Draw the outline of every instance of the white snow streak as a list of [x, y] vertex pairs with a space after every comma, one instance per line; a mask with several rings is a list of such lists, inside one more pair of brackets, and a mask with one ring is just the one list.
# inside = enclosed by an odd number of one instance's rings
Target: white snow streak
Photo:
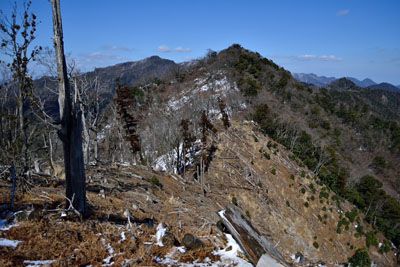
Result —
[[22, 242], [22, 241], [15, 240], [11, 240], [3, 238], [0, 238], [0, 247], [10, 247], [15, 248], [19, 245], [18, 244]]

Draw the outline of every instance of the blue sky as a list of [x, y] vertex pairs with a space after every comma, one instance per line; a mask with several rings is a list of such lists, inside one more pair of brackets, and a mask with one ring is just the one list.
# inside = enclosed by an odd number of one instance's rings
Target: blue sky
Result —
[[[85, 70], [131, 60], [137, 60], [153, 55], [157, 55], [180, 62], [204, 56], [208, 49], [219, 51], [234, 43], [238, 43], [271, 59], [292, 72], [312, 72], [320, 75], [337, 76], [352, 76], [360, 79], [368, 77], [378, 82], [385, 81], [400, 85], [400, 0], [379, 1], [365, 0], [308, 0], [298, 1], [280, 0], [273, 1], [205, 0], [201, 1], [177, 0], [141, 0], [61, 0], [66, 52], [76, 59], [81, 69]], [[41, 22], [38, 27], [37, 45], [52, 46], [52, 28], [50, 4], [48, 0], [33, 0], [32, 10], [36, 13]], [[0, 8], [7, 15], [14, 1], [8, 0], [0, 0]], [[21, 7], [23, 1], [17, 1]]]

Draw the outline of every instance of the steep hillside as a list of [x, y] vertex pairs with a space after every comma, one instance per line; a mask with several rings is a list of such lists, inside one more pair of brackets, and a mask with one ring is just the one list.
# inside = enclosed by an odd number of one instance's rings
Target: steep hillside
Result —
[[[228, 252], [230, 247], [237, 248], [230, 236], [226, 236], [216, 227], [220, 218], [217, 212], [236, 205], [242, 215], [274, 248], [270, 256], [285, 266], [293, 263], [301, 265], [325, 263], [329, 266], [346, 262], [354, 255], [351, 260], [372, 258], [379, 266], [395, 266], [394, 253], [400, 244], [400, 207], [399, 203], [400, 153], [400, 93], [383, 90], [362, 89], [346, 78], [334, 81], [327, 89], [310, 87], [295, 80], [289, 72], [267, 59], [238, 45], [234, 45], [219, 52], [209, 52], [205, 58], [176, 67], [175, 63], [152, 57], [142, 62], [116, 65], [115, 69], [100, 69], [85, 76], [104, 80], [103, 90], [110, 102], [102, 103], [101, 113], [88, 141], [87, 157], [89, 202], [94, 208], [94, 213], [88, 222], [75, 222], [65, 224], [66, 230], [84, 227], [86, 237], [104, 245], [90, 248], [77, 236], [81, 251], [77, 254], [71, 250], [58, 247], [44, 256], [36, 253], [36, 243], [28, 242], [29, 230], [4, 232], [3, 237], [25, 241], [15, 250], [2, 250], [8, 262], [18, 262], [22, 259], [57, 259], [62, 252], [71, 264], [99, 264], [107, 257], [117, 263], [130, 259], [134, 262], [142, 257], [140, 264], [159, 264], [184, 266], [182, 262], [209, 261], [222, 263], [221, 250]], [[18, 201], [19, 208], [25, 209], [38, 198], [50, 200], [51, 206], [39, 201], [38, 209], [64, 211], [58, 207], [62, 200], [60, 179], [46, 178], [37, 189], [36, 196], [28, 195]], [[128, 223], [122, 216], [126, 209], [136, 220], [135, 230], [127, 228], [135, 239], [134, 249], [128, 251], [120, 237], [121, 227]], [[40, 232], [48, 227], [42, 220], [52, 219], [53, 238], [59, 236], [56, 227], [60, 220], [57, 215], [44, 212], [39, 219], [40, 223], [28, 221], [24, 227]], [[153, 224], [166, 223], [174, 239], [165, 247], [159, 248], [155, 226], [139, 226], [153, 219]], [[205, 244], [201, 250], [182, 252], [177, 246], [184, 243], [184, 233], [192, 233]], [[141, 79], [128, 71], [140, 64]], [[118, 86], [114, 88], [116, 75], [121, 78]], [[50, 177], [63, 175], [54, 170]], [[102, 241], [100, 236], [105, 230], [107, 238]], [[235, 257], [236, 263], [241, 260], [233, 248]], [[38, 240], [37, 246], [47, 246], [42, 241]], [[246, 258], [256, 264], [253, 256]], [[59, 150], [55, 149], [55, 159]]]
[[[1, 238], [22, 241], [13, 248], [0, 247], [1, 266], [11, 266], [27, 260], [51, 260], [52, 265], [113, 264], [119, 265], [127, 264], [143, 266], [184, 266], [189, 263], [220, 266], [245, 266], [246, 261], [232, 254], [226, 240], [227, 236], [217, 226], [220, 218], [217, 213], [232, 204], [237, 206], [256, 229], [272, 243], [282, 258], [281, 265], [305, 266], [321, 264], [331, 266], [346, 262], [357, 250], [366, 247], [364, 233], [372, 230], [359, 211], [349, 203], [340, 199], [325, 186], [321, 186], [314, 174], [291, 159], [291, 154], [282, 146], [262, 134], [254, 123], [233, 121], [230, 130], [224, 130], [223, 124], [215, 121], [217, 132], [208, 137], [216, 142], [217, 149], [202, 183], [191, 176], [196, 171], [189, 168], [184, 176], [155, 172], [146, 167], [138, 166], [127, 167], [119, 165], [90, 167], [88, 171], [88, 198], [93, 211], [89, 219], [84, 222], [78, 221], [72, 210], [65, 212], [60, 206], [63, 201], [63, 180], [53, 179], [48, 183], [43, 183], [17, 200], [16, 207], [21, 210], [31, 207], [29, 212], [22, 211], [16, 216], [18, 223], [10, 229], [0, 231]], [[372, 245], [369, 250], [372, 260], [380, 266], [395, 266], [393, 253], [380, 254]], [[196, 249], [189, 249], [183, 235], [190, 233], [200, 239], [202, 245]], [[160, 239], [157, 228], [161, 222], [169, 234]], [[383, 236], [377, 235], [379, 242], [383, 243]]]
[[[201, 138], [200, 119], [203, 110], [211, 118], [218, 118], [220, 109], [218, 99], [223, 98], [229, 116], [240, 121], [246, 118], [255, 119], [263, 132], [286, 147], [300, 163], [316, 173], [320, 181], [342, 197], [354, 203], [368, 215], [366, 219], [372, 223], [397, 245], [400, 245], [400, 230], [389, 226], [399, 223], [400, 207], [397, 201], [399, 195], [398, 186], [400, 174], [397, 167], [400, 163], [400, 131], [399, 104], [400, 94], [381, 90], [363, 90], [347, 79], [338, 80], [329, 90], [313, 89], [295, 81], [287, 71], [260, 55], [244, 49], [238, 45], [233, 46], [218, 53], [211, 53], [204, 59], [192, 66], [173, 80], [150, 85], [141, 89], [147, 102], [152, 99], [145, 114], [146, 120], [142, 121], [139, 128], [145, 161], [164, 170], [179, 172], [180, 162], [175, 159], [180, 153], [179, 145], [183, 139], [180, 127], [182, 120], [188, 120], [193, 126], [192, 132], [197, 138]], [[375, 212], [369, 213], [372, 206]], [[366, 188], [362, 187], [371, 181]], [[159, 93], [154, 97], [154, 91]]]

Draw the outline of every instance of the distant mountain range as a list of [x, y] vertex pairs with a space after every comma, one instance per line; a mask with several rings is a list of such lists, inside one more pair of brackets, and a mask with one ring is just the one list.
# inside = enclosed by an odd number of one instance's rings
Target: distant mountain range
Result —
[[[311, 73], [293, 73], [293, 77], [297, 80], [305, 83], [314, 85], [320, 87], [324, 87], [329, 85], [334, 82], [343, 78], [321, 76]], [[364, 88], [375, 89], [381, 89], [391, 91], [397, 91], [400, 89], [400, 85], [396, 86], [389, 83], [379, 83], [379, 84], [368, 78], [361, 80], [351, 77], [343, 77], [348, 80], [353, 82], [356, 86]]]

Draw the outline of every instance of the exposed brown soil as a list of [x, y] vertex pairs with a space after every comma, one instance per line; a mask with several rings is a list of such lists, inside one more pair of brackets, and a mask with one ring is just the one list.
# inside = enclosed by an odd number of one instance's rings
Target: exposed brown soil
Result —
[[[23, 241], [16, 249], [0, 247], [0, 266], [19, 266], [26, 260], [56, 260], [53, 266], [101, 265], [109, 255], [108, 244], [114, 249], [112, 261], [119, 267], [129, 258], [131, 266], [157, 266], [156, 257], [163, 257], [171, 250], [170, 246], [162, 247], [156, 246], [154, 237], [158, 223], [164, 223], [179, 243], [185, 234], [191, 233], [203, 241], [204, 247], [194, 251], [189, 251], [178, 257], [181, 262], [192, 262], [197, 259], [203, 260], [207, 257], [213, 260], [219, 259], [211, 253], [215, 249], [224, 247], [223, 233], [216, 227], [219, 217], [217, 212], [233, 202], [239, 206], [257, 230], [274, 243], [287, 262], [292, 262], [291, 255], [300, 252], [307, 258], [305, 264], [323, 262], [328, 266], [345, 262], [357, 249], [365, 246], [365, 237], [356, 237], [356, 221], [340, 234], [337, 233], [337, 225], [342, 213], [351, 210], [354, 206], [342, 201], [339, 208], [330, 191], [328, 198], [320, 198], [321, 187], [313, 177], [311, 172], [302, 168], [294, 161], [289, 158], [289, 153], [279, 145], [267, 147], [269, 139], [255, 131], [253, 123], [234, 123], [228, 131], [222, 131], [214, 137], [218, 147], [205, 179], [205, 194], [191, 172], [186, 173], [185, 177], [156, 172], [144, 166], [93, 166], [87, 170], [88, 190], [87, 199], [92, 208], [92, 215], [86, 220], [82, 221], [71, 213], [65, 218], [61, 218], [61, 210], [65, 203], [63, 181], [45, 183], [18, 197], [16, 202], [17, 210], [33, 207], [36, 211], [27, 219], [7, 231], [0, 231], [0, 237]], [[396, 266], [393, 252], [385, 255], [377, 253], [376, 248], [370, 248], [373, 260], [382, 266]], [[0, 189], [2, 200], [7, 200], [10, 191], [3, 185]], [[127, 224], [127, 213], [131, 214], [131, 225]], [[159, 180], [162, 186], [155, 185], [154, 180]], [[120, 240], [122, 231], [127, 239]], [[368, 225], [362, 221], [365, 230]], [[266, 152], [271, 158], [266, 158]]]

